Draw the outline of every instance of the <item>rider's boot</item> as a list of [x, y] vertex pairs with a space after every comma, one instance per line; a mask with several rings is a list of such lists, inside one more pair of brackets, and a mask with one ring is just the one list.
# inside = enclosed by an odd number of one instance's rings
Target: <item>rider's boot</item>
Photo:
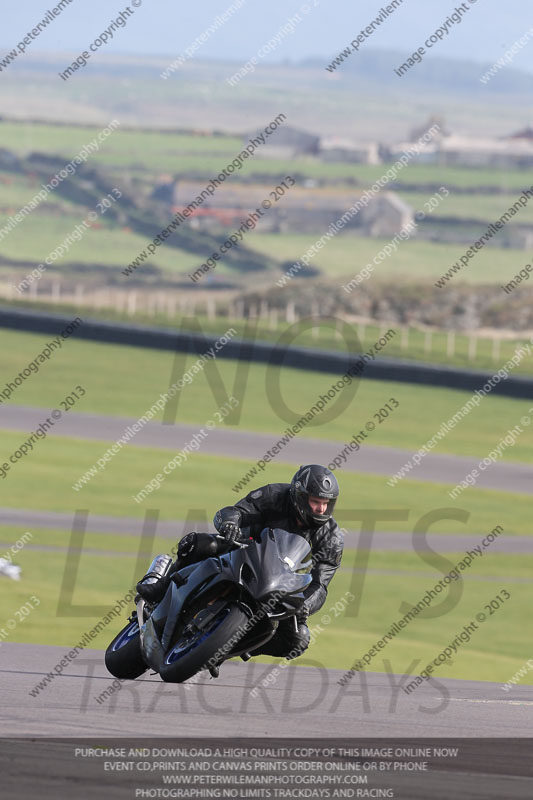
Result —
[[147, 573], [138, 583], [136, 587], [139, 596], [148, 602], [152, 603], [159, 602], [163, 597], [169, 585], [171, 579], [181, 584], [181, 577], [175, 574], [182, 568], [196, 562], [217, 554], [225, 546], [217, 540], [216, 535], [191, 532], [182, 538], [179, 543], [175, 562], [173, 564], [171, 556], [164, 554], [156, 557], [152, 563]]
[[173, 561], [171, 556], [166, 554], [157, 555], [153, 561], [144, 577], [137, 583], [136, 588], [139, 596], [146, 601], [152, 603], [160, 601], [164, 595], [169, 584], [173, 565]]

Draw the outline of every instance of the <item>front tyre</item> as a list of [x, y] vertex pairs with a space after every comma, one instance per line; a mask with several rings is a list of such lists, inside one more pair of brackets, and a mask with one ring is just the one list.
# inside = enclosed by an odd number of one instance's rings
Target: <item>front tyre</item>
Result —
[[194, 627], [194, 619], [167, 653], [160, 671], [160, 676], [164, 681], [178, 683], [186, 681], [198, 672], [223, 661], [227, 654], [248, 631], [249, 618], [238, 606], [230, 605], [220, 610], [210, 621], [206, 627], [198, 628]]
[[107, 648], [105, 655], [105, 666], [114, 677], [122, 679], [135, 679], [148, 669], [142, 657], [140, 647], [140, 635], [138, 621], [135, 619], [119, 632]]

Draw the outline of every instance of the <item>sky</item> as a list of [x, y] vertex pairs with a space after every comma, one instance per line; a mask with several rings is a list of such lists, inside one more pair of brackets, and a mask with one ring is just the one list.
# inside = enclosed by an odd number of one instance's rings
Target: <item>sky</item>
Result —
[[[283, 37], [273, 53], [261, 60], [267, 63], [320, 57], [327, 63], [347, 46], [376, 16], [389, 0], [244, 0], [204, 0], [194, 3], [171, 0], [129, 0], [130, 15], [124, 28], [119, 28], [101, 52], [108, 54], [138, 54], [177, 58], [231, 5], [239, 6], [228, 21], [212, 34], [194, 55], [199, 59], [225, 59], [244, 62], [253, 56], [296, 13], [301, 17], [291, 34]], [[427, 58], [440, 57], [471, 60], [491, 65], [515, 42], [531, 30], [532, 38], [514, 58], [513, 67], [533, 72], [533, 19], [528, 0], [464, 0], [463, 5], [469, 7], [462, 22], [453, 26], [444, 40], [427, 53]], [[27, 48], [27, 53], [82, 52], [127, 7], [125, 0], [72, 0], [70, 5]], [[407, 53], [415, 51], [446, 19], [462, 3], [451, 0], [402, 0], [401, 4], [361, 46], [361, 50], [390, 49]], [[25, 0], [17, 4], [10, 4], [9, 14], [4, 16], [0, 32], [0, 57], [15, 47], [58, 0]]]

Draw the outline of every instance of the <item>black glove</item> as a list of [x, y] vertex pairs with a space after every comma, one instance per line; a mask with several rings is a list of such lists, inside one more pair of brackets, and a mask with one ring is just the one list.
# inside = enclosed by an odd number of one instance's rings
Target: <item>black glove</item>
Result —
[[298, 623], [304, 625], [306, 624], [309, 615], [309, 611], [307, 606], [305, 602], [304, 602], [301, 607], [296, 613], [295, 615]]
[[219, 529], [219, 533], [229, 542], [235, 542], [235, 540], [241, 536], [241, 529], [236, 523], [227, 521], [221, 524]]
[[163, 597], [170, 583], [170, 576], [166, 576], [153, 583], [145, 583], [141, 582], [148, 576], [144, 576], [142, 580], [137, 583], [136, 588], [138, 594], [141, 598], [150, 603], [155, 603], [160, 601]]

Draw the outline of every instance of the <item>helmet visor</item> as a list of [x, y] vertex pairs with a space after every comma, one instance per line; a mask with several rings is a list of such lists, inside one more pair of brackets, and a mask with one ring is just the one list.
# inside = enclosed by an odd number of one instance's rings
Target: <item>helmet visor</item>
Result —
[[[319, 498], [311, 496], [307, 496], [307, 504], [310, 516], [311, 516], [314, 522], [323, 524], [328, 521], [333, 514], [337, 499], [338, 498]], [[311, 504], [317, 508], [315, 501], [320, 500], [323, 504], [326, 500], [327, 502], [326, 508], [322, 507], [319, 511], [314, 510]]]

